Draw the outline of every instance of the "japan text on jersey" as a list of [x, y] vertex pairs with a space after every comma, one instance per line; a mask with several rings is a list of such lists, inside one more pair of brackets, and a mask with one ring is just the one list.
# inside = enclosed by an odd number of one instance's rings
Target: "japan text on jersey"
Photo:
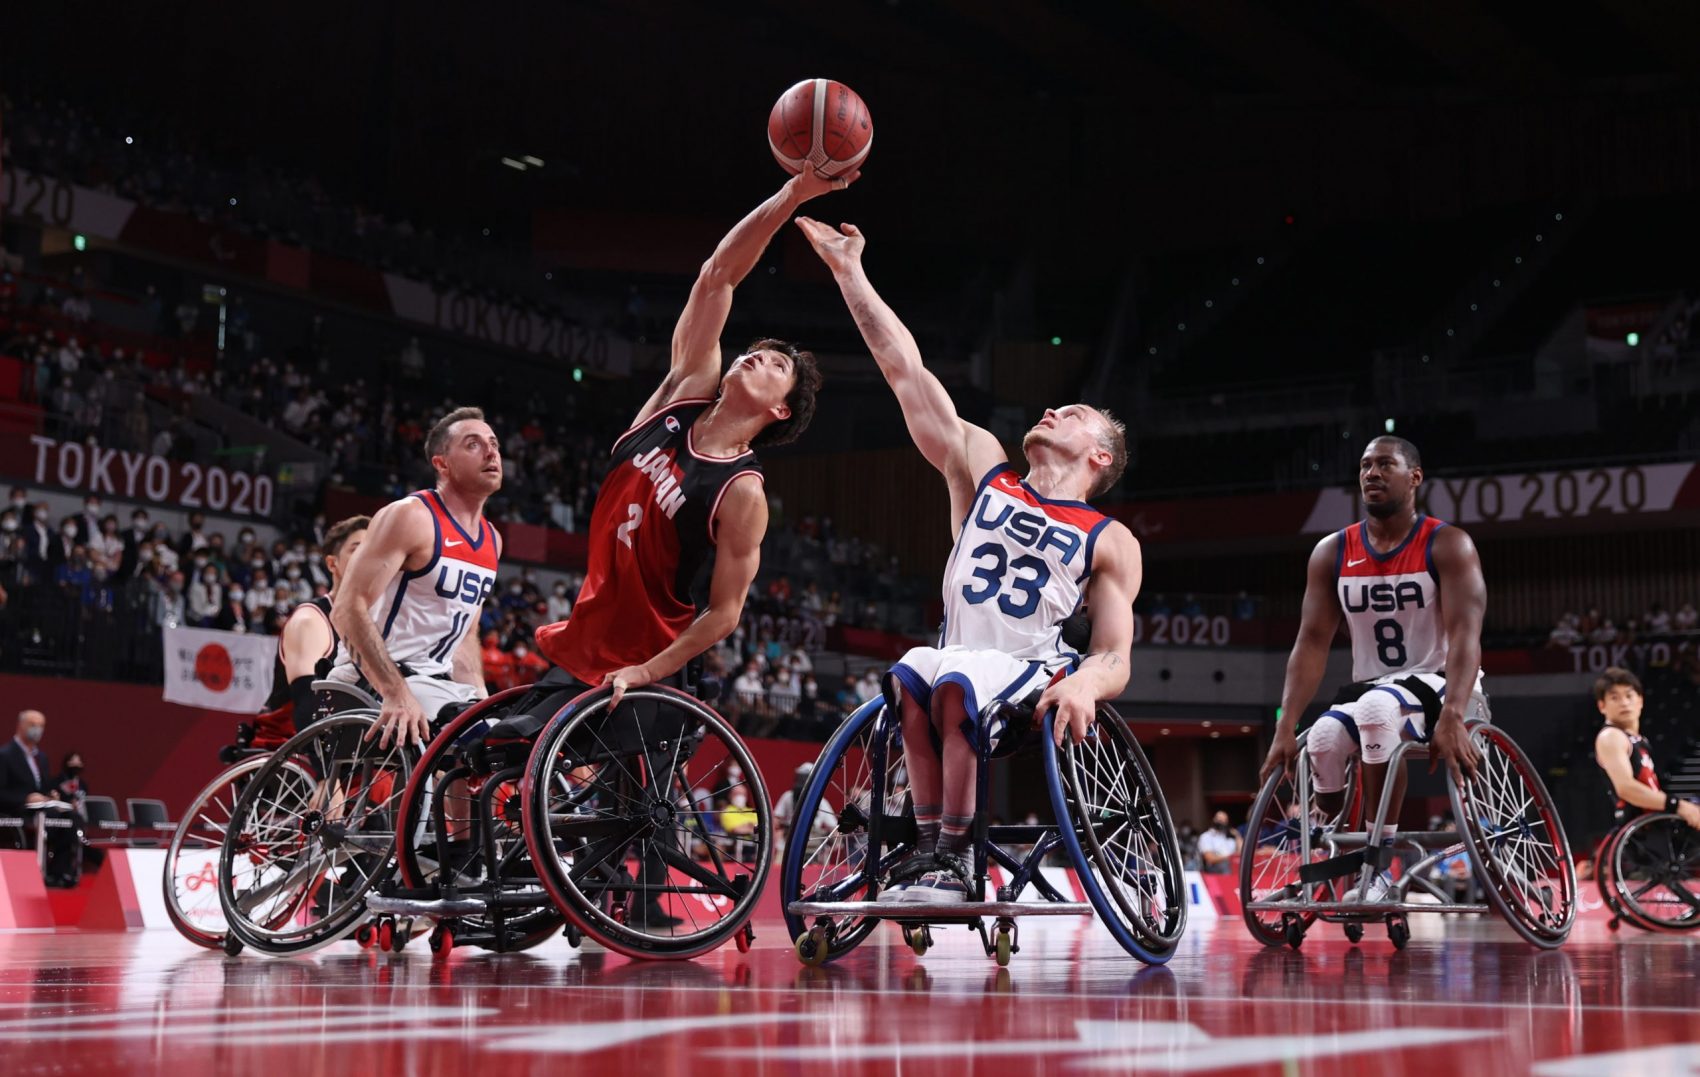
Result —
[[1361, 522], [1337, 534], [1335, 592], [1344, 614], [1352, 644], [1354, 681], [1366, 682], [1397, 674], [1444, 673], [1447, 645], [1440, 605], [1439, 579], [1431, 553], [1436, 533], [1447, 524], [1420, 513], [1408, 537], [1391, 551], [1378, 553], [1369, 542], [1367, 523]]
[[1034, 492], [1007, 463], [998, 466], [981, 480], [947, 565], [943, 590], [945, 623], [940, 645], [999, 650], [1015, 658], [1043, 660], [1071, 655], [1061, 644], [1060, 623], [1078, 609], [1091, 568], [1093, 546], [1110, 519], [1083, 502], [1048, 499]]
[[452, 656], [468, 632], [476, 628], [485, 601], [497, 585], [498, 541], [494, 528], [481, 517], [477, 537], [468, 534], [453, 517], [434, 490], [414, 493], [431, 511], [435, 533], [432, 559], [419, 570], [400, 573], [386, 589], [384, 599], [374, 606], [374, 618], [382, 634], [388, 654], [398, 665], [405, 664], [417, 674], [432, 676], [450, 672]]

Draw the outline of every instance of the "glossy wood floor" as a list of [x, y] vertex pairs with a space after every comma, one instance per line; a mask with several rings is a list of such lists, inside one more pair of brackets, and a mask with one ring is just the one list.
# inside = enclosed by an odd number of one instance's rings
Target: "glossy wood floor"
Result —
[[813, 1074], [1013, 1077], [1033, 1073], [1419, 1074], [1428, 1077], [1482, 1074], [1671, 1074], [1700, 1072], [1700, 939], [1608, 931], [1601, 920], [1584, 920], [1564, 949], [1536, 952], [1490, 920], [1447, 924], [1414, 916], [1411, 946], [1396, 953], [1378, 927], [1357, 947], [1320, 925], [1299, 952], [1263, 949], [1234, 920], [1192, 928], [1169, 966], [1148, 968], [1127, 957], [1094, 922], [1028, 920], [1012, 967], [1000, 971], [965, 930], [939, 931], [935, 949], [918, 959], [889, 927], [833, 966], [803, 969], [777, 924], [764, 926], [748, 955], [729, 947], [692, 963], [642, 964], [553, 942], [530, 954], [499, 956], [464, 949], [437, 961], [419, 940], [404, 954], [378, 956], [345, 942], [306, 959], [235, 958], [195, 949], [168, 932], [0, 934], [0, 1072], [9, 1076], [110, 1073], [304, 1075], [607, 1073], [702, 1077]]

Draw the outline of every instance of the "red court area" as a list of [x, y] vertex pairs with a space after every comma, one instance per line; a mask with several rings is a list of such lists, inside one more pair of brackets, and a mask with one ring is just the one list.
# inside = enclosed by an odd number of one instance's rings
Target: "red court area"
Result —
[[1012, 967], [1000, 971], [963, 929], [940, 931], [933, 951], [918, 959], [889, 928], [834, 965], [811, 970], [798, 964], [778, 924], [764, 926], [749, 954], [727, 947], [693, 963], [642, 963], [552, 943], [531, 953], [499, 956], [464, 950], [437, 961], [423, 945], [381, 957], [343, 942], [305, 959], [230, 958], [193, 948], [168, 931], [0, 934], [0, 1055], [6, 1075], [107, 1073], [232, 1074], [471, 1074], [916, 1075], [1173, 1072], [1239, 1074], [1623, 1074], [1688, 1074], [1700, 1069], [1700, 948], [1691, 938], [1608, 931], [1603, 921], [1585, 918], [1566, 947], [1533, 951], [1495, 922], [1411, 918], [1415, 938], [1397, 953], [1375, 927], [1360, 947], [1319, 928], [1298, 952], [1260, 947], [1231, 919], [1191, 929], [1168, 966], [1148, 967], [1126, 957], [1094, 922], [1027, 921]]

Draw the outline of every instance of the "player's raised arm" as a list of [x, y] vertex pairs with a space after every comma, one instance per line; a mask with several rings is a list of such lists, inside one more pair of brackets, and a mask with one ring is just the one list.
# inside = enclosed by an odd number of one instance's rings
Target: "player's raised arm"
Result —
[[1053, 739], [1060, 745], [1065, 734], [1080, 744], [1094, 719], [1097, 703], [1115, 699], [1126, 686], [1130, 673], [1129, 665], [1134, 634], [1133, 606], [1142, 582], [1142, 558], [1139, 543], [1128, 528], [1119, 522], [1111, 522], [1097, 541], [1090, 586], [1091, 638], [1089, 653], [1074, 673], [1047, 688], [1035, 711], [1041, 716], [1054, 706], [1058, 714], [1053, 725]]
[[736, 224], [701, 268], [672, 337], [670, 372], [633, 422], [640, 423], [674, 400], [715, 396], [721, 375], [720, 338], [728, 318], [734, 291], [755, 266], [776, 233], [801, 204], [830, 191], [843, 189], [859, 177], [859, 171], [837, 179], [823, 179], [806, 168]]
[[944, 385], [925, 366], [913, 335], [873, 288], [861, 261], [866, 239], [854, 225], [844, 224], [840, 230], [803, 216], [797, 222], [818, 254], [831, 269], [860, 332], [898, 400], [913, 441], [924, 457], [950, 481], [956, 519], [967, 507], [954, 505], [962, 482], [971, 489], [986, 468], [1006, 458], [1001, 447], [990, 433], [961, 419]]
[[1474, 775], [1482, 758], [1464, 731], [1464, 717], [1476, 687], [1481, 661], [1481, 631], [1486, 605], [1486, 588], [1479, 556], [1468, 534], [1456, 527], [1446, 527], [1436, 532], [1433, 543], [1434, 564], [1439, 575], [1440, 601], [1447, 641], [1446, 698], [1431, 734], [1431, 772], [1444, 761], [1456, 783], [1465, 774]]
[[1341, 612], [1334, 590], [1338, 535], [1330, 535], [1319, 542], [1312, 552], [1307, 569], [1307, 583], [1302, 605], [1301, 625], [1287, 664], [1281, 700], [1282, 713], [1260, 776], [1265, 781], [1275, 770], [1288, 768], [1297, 756], [1296, 727], [1303, 710], [1313, 700], [1325, 674], [1329, 648], [1339, 628]]

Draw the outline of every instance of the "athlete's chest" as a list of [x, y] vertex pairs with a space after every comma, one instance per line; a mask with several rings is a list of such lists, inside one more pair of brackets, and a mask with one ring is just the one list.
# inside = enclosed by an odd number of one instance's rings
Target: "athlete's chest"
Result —
[[1072, 569], [1077, 576], [1086, 572], [1089, 532], [1074, 522], [1049, 515], [1042, 509], [988, 487], [978, 494], [965, 522], [960, 543], [973, 551], [989, 542], [1033, 558], [1042, 559], [1057, 569]]
[[447, 556], [440, 556], [436, 565], [426, 572], [432, 592], [440, 599], [455, 606], [462, 605], [481, 608], [496, 586], [497, 576], [495, 566], [480, 560], [469, 560]]

